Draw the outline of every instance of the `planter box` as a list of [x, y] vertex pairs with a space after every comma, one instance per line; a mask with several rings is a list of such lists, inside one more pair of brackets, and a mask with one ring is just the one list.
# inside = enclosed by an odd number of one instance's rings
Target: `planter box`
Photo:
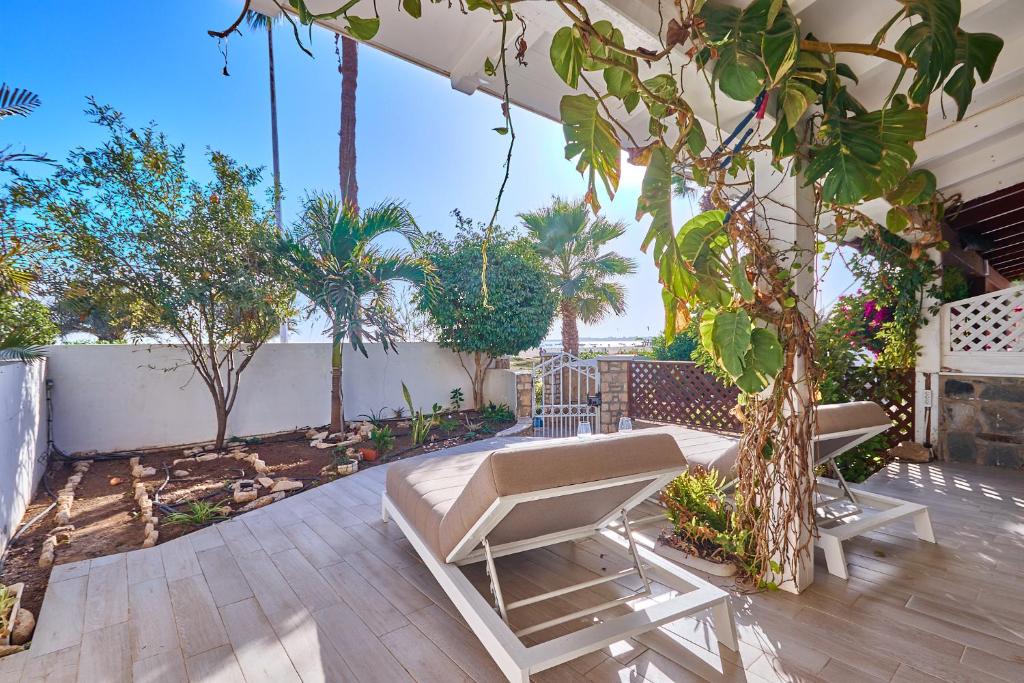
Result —
[[678, 563], [714, 576], [727, 577], [735, 575], [738, 567], [731, 563], [722, 563], [710, 561], [676, 549], [656, 541], [654, 549], [656, 554]]
[[[19, 611], [24, 585], [23, 583], [16, 583], [8, 586], [8, 589], [15, 594], [15, 599], [9, 619], [10, 623], [10, 630], [13, 630], [15, 620]], [[5, 646], [10, 645], [10, 633], [0, 637], [0, 646]]]

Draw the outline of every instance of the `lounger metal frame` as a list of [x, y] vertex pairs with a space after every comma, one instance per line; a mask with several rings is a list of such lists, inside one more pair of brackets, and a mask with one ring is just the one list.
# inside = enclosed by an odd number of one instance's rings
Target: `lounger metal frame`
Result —
[[[509, 681], [525, 683], [530, 675], [695, 613], [711, 610], [718, 641], [733, 652], [738, 648], [728, 593], [633, 542], [627, 512], [679, 475], [675, 468], [498, 497], [443, 562], [439, 559], [386, 493], [382, 497], [382, 516], [385, 521], [393, 519]], [[600, 577], [510, 603], [504, 601], [494, 558], [588, 537], [634, 562], [627, 574], [638, 573], [645, 588], [636, 593], [513, 632], [507, 612], [623, 577], [621, 573]], [[597, 523], [517, 542], [492, 545], [487, 536], [518, 504], [636, 483], [644, 484], [635, 494], [600, 519]], [[644, 601], [627, 614], [608, 616], [587, 627], [528, 647], [520, 638], [572, 620], [625, 605], [633, 601]], [[490, 605], [459, 568], [463, 564], [485, 561], [496, 604]], [[648, 585], [652, 577], [676, 592], [653, 596]], [[623, 534], [607, 527], [621, 515], [624, 519]]]

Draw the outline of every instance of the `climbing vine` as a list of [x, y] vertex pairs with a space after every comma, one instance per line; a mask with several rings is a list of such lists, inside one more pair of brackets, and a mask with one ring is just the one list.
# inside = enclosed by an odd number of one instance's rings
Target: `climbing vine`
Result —
[[[959, 120], [965, 115], [978, 81], [988, 81], [1003, 44], [998, 36], [962, 30], [960, 0], [893, 0], [893, 12], [869, 43], [825, 42], [803, 32], [787, 0], [753, 0], [742, 8], [707, 0], [658, 0], [661, 26], [649, 45], [626, 44], [622, 26], [592, 17], [584, 0], [554, 0], [566, 22], [552, 37], [549, 56], [554, 71], [573, 92], [562, 97], [559, 112], [565, 136], [565, 153], [586, 180], [588, 202], [598, 210], [598, 186], [613, 198], [620, 182], [622, 157], [646, 168], [636, 218], [651, 217], [643, 248], [653, 256], [663, 288], [667, 339], [689, 323], [691, 309], [699, 306], [701, 345], [744, 394], [745, 429], [740, 448], [737, 512], [742, 526], [753, 533], [759, 578], [768, 584], [793, 579], [801, 559], [808, 557], [813, 536], [813, 478], [807, 465], [819, 376], [814, 366], [813, 304], [800, 298], [817, 262], [813, 238], [805, 248], [772, 236], [787, 229], [814, 233], [825, 216], [836, 226], [820, 239], [845, 239], [855, 231], [899, 235], [910, 247], [907, 256], [916, 261], [927, 248], [941, 245], [942, 200], [932, 173], [915, 167], [914, 145], [927, 135], [927, 105], [934, 96], [951, 98]], [[304, 0], [281, 2], [300, 42], [299, 26], [334, 18], [354, 38], [372, 41], [381, 23], [373, 1], [349, 0], [327, 13], [312, 14]], [[865, 55], [900, 66], [882, 101], [862, 102], [851, 92], [859, 75], [841, 59], [844, 54]], [[512, 21], [523, 28], [511, 46], [523, 62], [530, 28], [515, 11], [518, 0], [456, 0], [455, 11], [490, 13], [505, 36]], [[682, 176], [704, 188], [710, 208], [679, 227], [672, 218], [672, 189]], [[791, 176], [814, 193], [813, 207], [784, 206], [772, 193]], [[686, 74], [698, 74], [711, 86], [700, 93], [716, 106], [699, 119], [682, 85]], [[507, 62], [504, 48], [482, 66], [490, 76], [500, 71], [504, 86], [501, 133], [510, 134]], [[731, 129], [721, 127], [716, 97], [749, 103], [749, 114]], [[862, 211], [862, 204], [879, 198], [891, 206], [881, 229]], [[647, 134], [639, 138], [624, 120], [637, 111], [647, 111]], [[402, 10], [414, 18], [422, 14], [421, 0], [401, 0]], [[914, 350], [905, 344], [903, 359]]]

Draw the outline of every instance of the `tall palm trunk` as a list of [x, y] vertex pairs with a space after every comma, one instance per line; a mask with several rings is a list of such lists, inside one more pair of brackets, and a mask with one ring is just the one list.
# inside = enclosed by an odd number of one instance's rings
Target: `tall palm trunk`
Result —
[[577, 309], [574, 303], [568, 299], [563, 299], [560, 304], [560, 308], [562, 320], [561, 328], [562, 344], [563, 351], [577, 355], [579, 354], [579, 337], [577, 323]]
[[[356, 179], [356, 94], [358, 70], [358, 42], [341, 36], [341, 50], [338, 68], [341, 78], [340, 118], [339, 139], [339, 178], [342, 203], [350, 204], [354, 211], [358, 212], [358, 185]], [[332, 358], [331, 409], [331, 432], [344, 432], [343, 397], [342, 381], [343, 377], [342, 350], [343, 341], [336, 321], [334, 330]]]
[[[281, 182], [277, 112], [275, 62], [273, 44], [273, 21], [267, 19], [266, 26], [267, 30], [268, 62], [272, 146], [272, 158], [275, 220], [278, 230], [283, 232], [283, 221], [281, 199]], [[288, 321], [284, 320], [280, 326], [280, 338], [282, 343], [287, 342], [288, 332]]]
[[341, 42], [342, 52], [338, 70], [342, 77], [341, 90], [339, 144], [339, 174], [341, 198], [344, 203], [350, 203], [358, 212], [358, 187], [356, 171], [356, 102], [358, 67], [358, 42], [343, 36]]
[[343, 409], [343, 340], [339, 326], [336, 322], [333, 331], [331, 370], [331, 410], [330, 429], [331, 433], [343, 432], [345, 428]]
[[281, 183], [277, 113], [275, 65], [273, 43], [272, 22], [268, 20], [266, 24], [267, 28], [269, 76], [270, 106], [272, 142], [272, 157], [274, 192], [274, 206], [276, 223], [279, 230], [283, 230], [283, 223], [281, 203]]

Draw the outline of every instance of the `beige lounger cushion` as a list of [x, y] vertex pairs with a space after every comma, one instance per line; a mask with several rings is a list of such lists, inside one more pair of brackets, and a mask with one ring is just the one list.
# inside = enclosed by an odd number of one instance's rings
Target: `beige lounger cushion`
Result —
[[[877, 403], [869, 401], [847, 403], [822, 405], [817, 407], [817, 426], [816, 461], [829, 456], [840, 450], [849, 443], [862, 437], [861, 433], [829, 439], [829, 435], [855, 430], [863, 430], [891, 426], [891, 419]], [[723, 451], [715, 451], [699, 453], [687, 453], [687, 459], [690, 464], [697, 464], [707, 469], [714, 469], [724, 475], [730, 475], [735, 469], [738, 458], [738, 444], [734, 444]]]
[[[476, 454], [436, 457], [397, 463], [388, 469], [386, 489], [390, 498], [439, 558], [444, 560], [499, 497], [632, 475], [685, 469], [686, 461], [674, 439], [668, 434], [635, 432], [628, 434], [532, 443]], [[528, 539], [592, 524], [614, 512], [646, 484], [642, 482], [523, 503], [516, 506], [487, 537], [493, 545]]]

